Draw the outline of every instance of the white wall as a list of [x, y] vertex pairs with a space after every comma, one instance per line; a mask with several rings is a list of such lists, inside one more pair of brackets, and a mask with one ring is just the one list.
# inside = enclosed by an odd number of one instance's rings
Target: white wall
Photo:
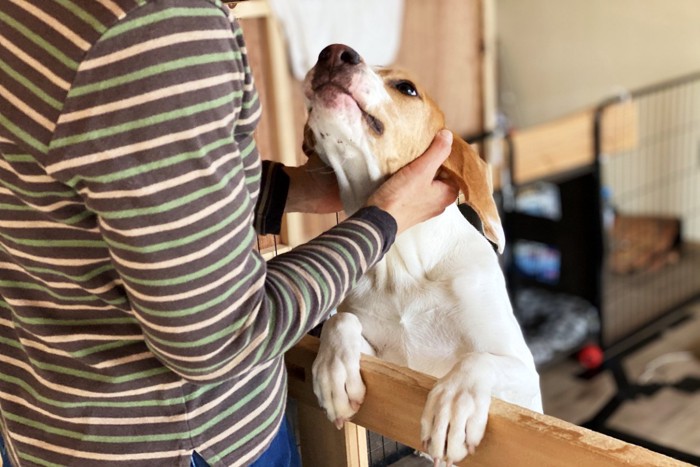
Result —
[[594, 105], [602, 99], [623, 89], [634, 88], [686, 73], [700, 70], [700, 0], [496, 0], [497, 31], [499, 52], [499, 85], [502, 109], [516, 126], [525, 127], [553, 119], [574, 111]]

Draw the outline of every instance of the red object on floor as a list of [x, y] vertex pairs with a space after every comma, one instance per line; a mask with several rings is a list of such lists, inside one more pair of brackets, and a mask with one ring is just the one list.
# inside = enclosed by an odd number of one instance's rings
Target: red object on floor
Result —
[[598, 345], [594, 344], [586, 344], [578, 353], [577, 358], [579, 362], [584, 368], [589, 369], [595, 369], [601, 366], [604, 359], [604, 355], [602, 349]]

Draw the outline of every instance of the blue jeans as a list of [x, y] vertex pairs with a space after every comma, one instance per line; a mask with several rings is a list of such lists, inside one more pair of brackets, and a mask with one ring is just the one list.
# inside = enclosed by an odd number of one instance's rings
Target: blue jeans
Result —
[[[301, 467], [301, 463], [293, 430], [287, 417], [285, 417], [277, 434], [268, 448], [250, 467]], [[205, 460], [195, 451], [192, 456], [191, 467], [209, 467]]]
[[[268, 448], [259, 459], [254, 462], [250, 467], [301, 467], [301, 464], [296, 444], [294, 433], [290, 426], [288, 419], [285, 417], [277, 434]], [[0, 457], [3, 467], [12, 467], [8, 457], [2, 436], [0, 436]], [[209, 467], [205, 460], [198, 454], [194, 451], [191, 462], [191, 467]]]
[[0, 433], [0, 458], [2, 461], [2, 466], [5, 467], [12, 467], [12, 464], [10, 462], [6, 449], [2, 435]]

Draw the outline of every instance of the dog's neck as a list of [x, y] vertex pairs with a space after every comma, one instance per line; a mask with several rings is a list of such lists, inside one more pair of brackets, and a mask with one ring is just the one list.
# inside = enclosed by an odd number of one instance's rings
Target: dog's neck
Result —
[[[340, 191], [341, 200], [346, 214], [351, 215], [361, 208], [366, 205], [368, 199], [381, 185], [389, 177], [382, 174], [374, 156], [367, 156], [368, 150], [343, 143], [337, 143], [333, 148], [325, 147], [326, 151], [331, 150], [334, 157], [324, 157], [336, 174]], [[425, 238], [434, 236], [435, 231], [441, 231], [444, 235], [455, 227], [455, 217], [461, 222], [465, 222], [455, 205], [449, 207], [447, 211], [456, 211], [450, 215], [442, 215], [412, 227], [396, 238], [392, 251], [395, 254], [404, 255], [410, 252], [419, 252], [426, 248], [434, 250], [434, 246], [430, 246], [433, 242], [425, 242]]]
[[494, 256], [495, 252], [483, 235], [466, 220], [456, 205], [449, 205], [443, 213], [408, 229], [396, 238], [395, 242], [382, 260], [366, 273], [376, 289], [393, 287], [397, 283], [415, 285], [415, 281], [432, 276], [435, 268], [445, 264], [451, 264], [455, 255], [459, 256], [467, 244], [469, 253], [479, 257]]
[[345, 212], [350, 216], [365, 205], [368, 199], [386, 178], [381, 172], [375, 158], [366, 156], [366, 150], [344, 144], [339, 144], [334, 149], [337, 157], [329, 158], [328, 163], [334, 171], [337, 177], [341, 199]]

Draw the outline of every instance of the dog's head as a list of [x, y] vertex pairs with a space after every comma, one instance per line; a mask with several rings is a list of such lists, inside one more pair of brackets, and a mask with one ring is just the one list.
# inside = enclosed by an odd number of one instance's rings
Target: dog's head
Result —
[[[427, 149], [437, 132], [445, 126], [443, 113], [432, 100], [406, 71], [388, 68], [370, 68], [356, 51], [344, 45], [336, 44], [327, 47], [321, 52], [317, 63], [307, 75], [303, 86], [309, 114], [304, 133], [304, 152], [311, 157], [318, 156], [336, 172], [344, 202], [352, 210], [360, 207], [382, 180], [419, 156]], [[451, 155], [442, 167], [458, 182], [467, 202], [481, 218], [486, 237], [498, 246], [499, 253], [503, 251], [505, 240], [497, 208], [493, 198], [490, 169], [468, 143], [454, 135]]]

